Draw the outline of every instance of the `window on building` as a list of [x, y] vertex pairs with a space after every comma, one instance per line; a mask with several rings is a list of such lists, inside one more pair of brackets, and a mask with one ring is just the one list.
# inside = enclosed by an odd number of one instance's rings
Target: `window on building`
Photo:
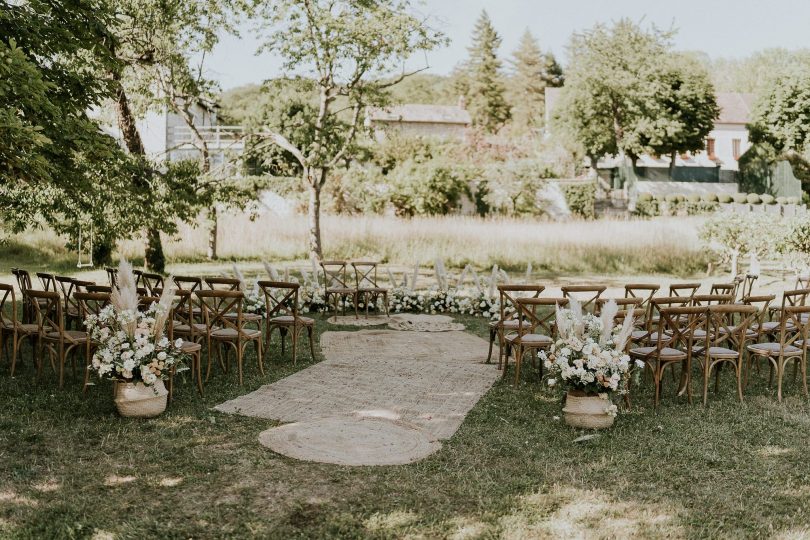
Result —
[[712, 160], [716, 158], [715, 149], [715, 140], [712, 138], [708, 138], [707, 141], [706, 145], [706, 149], [709, 159], [713, 159]]
[[732, 147], [733, 157], [736, 161], [740, 158], [741, 152], [741, 140], [739, 139], [733, 139], [732, 142]]

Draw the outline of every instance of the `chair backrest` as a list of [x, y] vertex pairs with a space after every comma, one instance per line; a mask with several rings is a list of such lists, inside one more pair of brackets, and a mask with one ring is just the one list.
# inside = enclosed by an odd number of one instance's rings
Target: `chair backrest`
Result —
[[607, 288], [605, 285], [571, 285], [561, 287], [562, 295], [570, 300], [577, 300], [581, 304], [583, 311], [590, 311], [592, 314], [596, 308], [596, 302], [601, 296]]
[[654, 284], [633, 283], [625, 285], [625, 298], [642, 298], [642, 307], [647, 307], [650, 301], [660, 288], [660, 285]]
[[94, 286], [95, 282], [93, 281], [73, 279], [74, 291], [84, 292], [88, 286]]
[[58, 289], [57, 288], [55, 278], [53, 274], [41, 272], [37, 272], [36, 274], [42, 286], [42, 290], [54, 292]]
[[378, 262], [362, 261], [356, 261], [351, 263], [355, 277], [355, 284], [358, 289], [363, 288], [378, 288], [377, 272], [378, 266]]
[[737, 283], [716, 283], [711, 285], [710, 292], [711, 295], [730, 295], [735, 296], [738, 285]]
[[209, 330], [215, 327], [222, 329], [234, 329], [241, 333], [244, 327], [243, 306], [244, 294], [237, 290], [220, 290], [211, 289], [195, 291], [193, 294], [198, 298], [204, 321]]
[[660, 322], [661, 312], [663, 309], [674, 308], [681, 308], [690, 306], [691, 298], [683, 296], [669, 296], [667, 297], [661, 297], [653, 298], [650, 303], [650, 308], [646, 328], [649, 333], [655, 330], [655, 325]]
[[805, 306], [807, 297], [810, 292], [810, 288], [806, 289], [800, 289], [789, 291], [783, 291], [782, 307], [783, 311], [787, 307]]
[[146, 289], [151, 296], [159, 296], [159, 293], [156, 294], [157, 289], [163, 290], [164, 286], [164, 279], [161, 275], [153, 273], [145, 273], [145, 272], [141, 274], [141, 283]]
[[85, 292], [102, 293], [111, 293], [113, 286], [101, 285], [89, 285], [85, 287]]
[[102, 309], [110, 304], [110, 293], [73, 292], [73, 297], [79, 307], [79, 313], [83, 320], [87, 318], [90, 315], [99, 315]]
[[65, 276], [54, 276], [54, 280], [63, 299], [64, 307], [67, 314], [72, 308], [78, 312], [78, 303], [72, 295], [76, 286], [73, 278]]
[[138, 287], [142, 286], [142, 283], [143, 271], [139, 269], [133, 269], [132, 272], [135, 278], [135, 283], [136, 287]]
[[805, 275], [797, 275], [794, 289], [798, 290], [801, 289], [806, 289], [810, 288], [810, 274]]
[[139, 296], [138, 301], [138, 309], [145, 312], [150, 308], [152, 304], [160, 301], [160, 297], [156, 296], [145, 295]]
[[[527, 298], [518, 298], [515, 300], [516, 310], [516, 316], [518, 320], [518, 334], [523, 335], [527, 333], [540, 331], [543, 334], [553, 339], [556, 335], [557, 330], [556, 325], [556, 306], [565, 307], [569, 302], [569, 298], [533, 297]], [[538, 313], [541, 309], [542, 313]]]
[[708, 311], [709, 322], [708, 331], [705, 336], [706, 343], [704, 347], [723, 347], [734, 350], [742, 355], [748, 337], [747, 332], [757, 318], [759, 311], [754, 305], [728, 304], [709, 306]]
[[691, 297], [691, 304], [694, 306], [708, 306], [722, 304], [728, 304], [733, 303], [734, 299], [733, 291], [727, 294], [696, 294]]
[[33, 301], [31, 303], [34, 307], [40, 332], [42, 333], [46, 327], [53, 331], [65, 336], [65, 324], [62, 306], [62, 300], [58, 292], [52, 291], [29, 290], [24, 293]]
[[743, 304], [752, 306], [757, 309], [756, 321], [759, 332], [757, 333], [761, 334], [762, 326], [763, 323], [768, 316], [771, 303], [775, 300], [775, 295], [759, 295], [755, 296], [747, 296], [742, 299]]
[[117, 279], [118, 269], [110, 267], [105, 267], [105, 271], [106, 271], [110, 287], [114, 287], [117, 286]]
[[661, 307], [658, 312], [659, 314], [657, 334], [655, 342], [656, 350], [660, 352], [664, 347], [675, 348], [679, 346], [683, 347], [685, 351], [690, 351], [695, 342], [705, 338], [698, 337], [697, 330], [703, 330], [705, 336], [708, 331], [708, 319], [709, 307], [699, 306], [689, 306], [685, 307]]
[[174, 276], [173, 280], [178, 290], [186, 289], [192, 291], [198, 290], [202, 288], [202, 280], [200, 277], [186, 276]]
[[753, 288], [758, 276], [746, 275], [743, 279], [738, 285], [738, 295], [741, 300], [747, 297], [752, 296], [753, 292]]
[[324, 278], [325, 289], [336, 287], [341, 288], [349, 288], [347, 274], [347, 261], [342, 261], [332, 260], [330, 261], [321, 261], [320, 265]]
[[521, 292], [526, 294], [522, 297], [534, 298], [538, 298], [545, 288], [543, 285], [517, 284], [504, 284], [498, 286], [500, 311], [499, 320], [504, 321], [518, 317], [517, 301], [521, 296]]
[[[16, 296], [12, 285], [0, 283], [0, 326], [4, 326], [15, 327], [18, 319]], [[10, 307], [6, 303], [10, 301]]]
[[238, 278], [220, 277], [211, 277], [205, 278], [205, 282], [210, 290], [233, 291], [239, 291], [241, 282]]
[[[797, 306], [786, 306], [781, 313], [779, 329], [779, 342], [782, 349], [788, 346], [804, 347], [805, 354], [810, 334], [810, 306], [799, 305]], [[801, 346], [795, 343], [801, 340]]]
[[29, 272], [23, 269], [17, 268], [12, 268], [12, 273], [15, 277], [18, 283], [18, 287], [22, 293], [32, 288], [31, 278]]
[[700, 283], [682, 283], [678, 284], [671, 284], [669, 288], [669, 296], [672, 297], [681, 296], [685, 296], [690, 297], [696, 294], [697, 291], [700, 287]]
[[298, 301], [300, 285], [296, 283], [271, 281], [258, 281], [258, 286], [264, 295], [266, 311], [266, 317], [269, 321], [272, 317], [291, 316], [296, 320], [298, 317]]

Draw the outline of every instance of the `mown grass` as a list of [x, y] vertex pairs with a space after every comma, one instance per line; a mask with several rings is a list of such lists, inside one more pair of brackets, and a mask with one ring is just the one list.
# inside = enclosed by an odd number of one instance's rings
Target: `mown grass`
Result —
[[[558, 396], [548, 393], [530, 372], [518, 388], [500, 382], [477, 403], [457, 433], [436, 455], [407, 466], [355, 468], [300, 462], [275, 454], [259, 445], [256, 436], [274, 422], [218, 413], [210, 407], [311, 364], [304, 350], [296, 369], [280, 359], [262, 380], [249, 360], [245, 387], [235, 384], [235, 373], [216, 373], [201, 399], [188, 382], [179, 385], [175, 401], [165, 415], [152, 421], [126, 420], [115, 415], [109, 385], [98, 385], [82, 398], [77, 377], [59, 391], [51, 370], [36, 384], [30, 362], [13, 381], [4, 362], [0, 369], [0, 536], [7, 538], [474, 538], [639, 537], [801, 537], [810, 522], [810, 474], [805, 449], [810, 436], [810, 408], [792, 381], [787, 384], [785, 404], [779, 405], [764, 383], [764, 374], [755, 375], [744, 404], [738, 404], [730, 377], [723, 378], [719, 396], [712, 395], [708, 410], [673, 397], [674, 383], [668, 376], [663, 406], [653, 414], [648, 390], [636, 394], [636, 409], [619, 417], [614, 428], [585, 443], [573, 442], [581, 434], [553, 418], [561, 414]], [[463, 317], [470, 330], [485, 336], [485, 322]], [[319, 319], [318, 333], [328, 327]]]

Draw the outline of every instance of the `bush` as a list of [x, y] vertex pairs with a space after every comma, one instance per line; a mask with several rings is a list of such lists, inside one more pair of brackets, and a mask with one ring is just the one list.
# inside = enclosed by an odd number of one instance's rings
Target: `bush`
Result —
[[425, 163], [407, 162], [396, 168], [394, 172], [393, 190], [390, 199], [398, 216], [411, 217], [418, 215], [446, 215], [459, 209], [462, 195], [472, 196], [469, 192], [469, 180], [470, 170], [446, 163], [442, 160], [432, 160]]
[[762, 201], [759, 195], [754, 193], [750, 193], [752, 194], [748, 194], [747, 199], [746, 199], [749, 204], [753, 204], [757, 205], [762, 203]]
[[509, 215], [536, 215], [542, 213], [537, 204], [537, 193], [544, 183], [546, 178], [553, 177], [553, 171], [548, 164], [542, 163], [535, 160], [515, 160], [505, 163], [494, 163], [487, 166], [483, 173], [487, 186], [487, 190], [483, 200], [490, 210]]
[[781, 205], [789, 204], [788, 203], [788, 199], [790, 198], [784, 197], [777, 197], [776, 200], [777, 203]]
[[738, 193], [733, 195], [733, 201], [738, 204], [744, 204], [748, 202], [747, 199], [747, 194], [743, 193]]
[[569, 209], [573, 215], [587, 219], [593, 219], [595, 215], [596, 184], [592, 183], [570, 183], [568, 184], [560, 184], [561, 189], [565, 197]]
[[685, 202], [685, 207], [687, 215], [700, 215], [712, 213], [717, 209], [718, 202], [696, 201], [698, 202], [690, 201]]
[[801, 203], [801, 199], [798, 197], [788, 197], [787, 200], [787, 204], [799, 204]]
[[720, 203], [727, 204], [733, 202], [734, 199], [732, 195], [728, 194], [721, 194], [718, 196], [718, 200]]
[[669, 203], [675, 203], [679, 202], [679, 199], [680, 195], [674, 194], [669, 194], [665, 196], [665, 201]]
[[651, 193], [644, 192], [646, 193], [643, 193], [639, 194], [637, 201], [640, 202], [649, 202], [653, 200], [653, 197]]
[[634, 215], [640, 217], [655, 217], [660, 216], [660, 205], [658, 200], [654, 198], [648, 193], [641, 193], [637, 200]]
[[701, 195], [699, 194], [689, 194], [686, 198], [687, 201], [691, 203], [699, 203], [701, 200]]
[[767, 194], [762, 194], [760, 197], [762, 204], [771, 205], [771, 204], [775, 204], [776, 200], [774, 199], [776, 198], [771, 195]]
[[705, 202], [718, 202], [719, 198], [717, 194], [715, 193], [706, 193], [702, 195], [701, 199]]

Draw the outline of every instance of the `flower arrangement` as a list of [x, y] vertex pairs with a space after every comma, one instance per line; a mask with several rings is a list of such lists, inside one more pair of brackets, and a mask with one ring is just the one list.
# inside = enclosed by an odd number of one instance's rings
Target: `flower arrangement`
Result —
[[[548, 386], [556, 386], [558, 379], [569, 390], [578, 390], [587, 395], [599, 395], [606, 398], [611, 392], [626, 393], [631, 367], [630, 357], [623, 352], [633, 328], [632, 317], [627, 317], [619, 327], [613, 323], [618, 310], [614, 301], [605, 304], [600, 317], [582, 312], [582, 307], [573, 299], [569, 309], [561, 309], [558, 305], [556, 313], [556, 324], [559, 338], [551, 345], [548, 351], [541, 351], [540, 357], [549, 374]], [[610, 404], [606, 413], [616, 416], [615, 405]]]
[[172, 368], [181, 372], [187, 356], [180, 349], [182, 343], [180, 339], [172, 343], [164, 334], [174, 292], [170, 287], [165, 288], [159, 302], [154, 303], [145, 311], [138, 311], [138, 300], [132, 268], [126, 261], [122, 261], [118, 273], [118, 286], [111, 295], [111, 303], [102, 309], [98, 315], [91, 315], [84, 321], [91, 338], [98, 344], [90, 367], [100, 378], [129, 383], [142, 383], [150, 388], [159, 380], [166, 380]]

